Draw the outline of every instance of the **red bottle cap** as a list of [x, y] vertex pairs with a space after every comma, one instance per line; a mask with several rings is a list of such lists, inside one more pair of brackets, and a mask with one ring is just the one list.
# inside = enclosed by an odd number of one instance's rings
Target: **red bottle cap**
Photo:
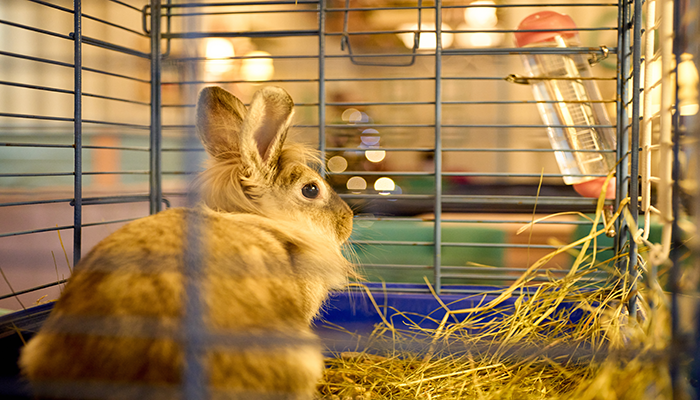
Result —
[[[573, 186], [576, 192], [580, 195], [584, 197], [593, 198], [598, 198], [600, 195], [606, 178], [601, 177], [595, 179], [575, 184]], [[606, 199], [614, 199], [616, 196], [616, 178], [612, 177], [608, 183], [606, 194]]]
[[[561, 29], [577, 29], [574, 21], [567, 15], [551, 11], [542, 11], [533, 14], [523, 19], [517, 28], [519, 30]], [[553, 41], [556, 36], [569, 37], [573, 37], [577, 35], [577, 31], [566, 31], [527, 32], [518, 31], [514, 33], [516, 46], [523, 47], [533, 43]]]

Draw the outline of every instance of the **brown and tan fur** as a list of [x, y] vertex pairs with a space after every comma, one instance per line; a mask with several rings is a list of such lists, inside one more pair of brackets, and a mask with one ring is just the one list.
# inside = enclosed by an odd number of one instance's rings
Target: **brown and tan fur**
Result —
[[[197, 182], [203, 203], [195, 209], [173, 209], [129, 223], [101, 242], [81, 261], [41, 331], [25, 346], [19, 364], [40, 396], [91, 398], [80, 389], [94, 387], [108, 388], [105, 398], [179, 398], [177, 391], [140, 392], [129, 385], [151, 389], [179, 387], [184, 366], [182, 321], [186, 299], [185, 252], [188, 243], [198, 246], [202, 280], [203, 324], [207, 331], [225, 339], [206, 347], [203, 362], [209, 382], [206, 389], [222, 398], [271, 398], [312, 399], [323, 368], [321, 349], [309, 326], [331, 289], [340, 287], [355, 272], [340, 250], [352, 230], [352, 212], [309, 165], [318, 162], [312, 152], [298, 145], [283, 145], [291, 119], [293, 104], [287, 93], [278, 88], [264, 88], [254, 96], [248, 108], [223, 88], [206, 88], [200, 96], [197, 113], [198, 132], [212, 160]], [[306, 198], [301, 188], [314, 183], [319, 189], [317, 198]], [[193, 238], [191, 232], [196, 228], [200, 234]]]

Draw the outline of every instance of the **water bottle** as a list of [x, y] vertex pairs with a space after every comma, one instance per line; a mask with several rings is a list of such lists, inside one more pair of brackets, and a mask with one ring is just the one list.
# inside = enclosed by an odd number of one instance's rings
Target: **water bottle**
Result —
[[[592, 77], [590, 65], [585, 54], [522, 54], [523, 63], [531, 77], [542, 78], [530, 80], [539, 112], [547, 128], [549, 139], [553, 149], [566, 151], [555, 151], [555, 156], [565, 183], [573, 186], [578, 193], [587, 197], [599, 197], [605, 178], [588, 175], [607, 175], [615, 165], [615, 153], [602, 151], [616, 149], [616, 140], [614, 130], [608, 127], [602, 128], [595, 125], [612, 125], [595, 81], [591, 79], [578, 79]], [[526, 17], [519, 25], [514, 35], [516, 45], [521, 48], [534, 47], [581, 47], [574, 21], [567, 15], [551, 11], [541, 11]], [[613, 177], [606, 193], [607, 198], [615, 198], [615, 182]]]

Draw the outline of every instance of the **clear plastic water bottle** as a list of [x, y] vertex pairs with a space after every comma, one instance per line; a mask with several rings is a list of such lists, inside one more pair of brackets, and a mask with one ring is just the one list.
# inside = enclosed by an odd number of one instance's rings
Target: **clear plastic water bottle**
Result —
[[[615, 154], [604, 150], [614, 150], [617, 144], [613, 128], [602, 128], [595, 125], [612, 125], [595, 80], [587, 79], [592, 77], [590, 65], [585, 54], [523, 54], [522, 59], [530, 77], [541, 78], [531, 80], [534, 95], [540, 114], [548, 129], [548, 135], [553, 149], [566, 151], [555, 151], [555, 156], [566, 184], [573, 185], [578, 193], [587, 197], [598, 197], [605, 178], [586, 175], [607, 175], [615, 165]], [[575, 24], [569, 16], [551, 11], [541, 11], [526, 17], [519, 25], [514, 37], [517, 47], [579, 47], [580, 43]], [[615, 194], [613, 177], [606, 193], [606, 198], [614, 198]]]

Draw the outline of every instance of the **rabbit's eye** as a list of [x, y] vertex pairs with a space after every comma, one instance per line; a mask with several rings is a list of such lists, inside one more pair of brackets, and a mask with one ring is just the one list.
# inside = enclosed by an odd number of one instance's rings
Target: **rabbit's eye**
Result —
[[318, 186], [314, 183], [310, 183], [303, 186], [302, 191], [303, 196], [309, 199], [314, 199], [318, 197], [320, 191]]

